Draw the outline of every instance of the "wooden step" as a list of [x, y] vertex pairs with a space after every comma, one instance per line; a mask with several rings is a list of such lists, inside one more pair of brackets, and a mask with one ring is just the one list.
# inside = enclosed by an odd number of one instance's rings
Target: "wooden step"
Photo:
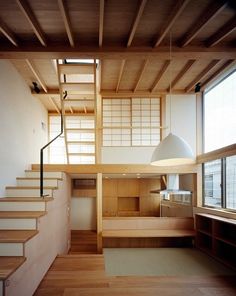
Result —
[[0, 243], [24, 243], [26, 242], [33, 237], [38, 234], [38, 230], [0, 230]]
[[82, 63], [78, 64], [60, 64], [59, 66], [59, 70], [61, 74], [94, 74], [94, 64]]
[[[36, 186], [7, 186], [6, 189], [6, 195], [9, 197], [40, 197], [40, 187]], [[51, 186], [45, 186], [43, 192], [44, 190], [44, 195], [51, 197], [53, 196], [53, 190], [57, 189], [57, 187]]]
[[62, 91], [72, 91], [78, 94], [94, 94], [94, 83], [61, 83], [62, 89]]
[[15, 257], [10, 256], [12, 257], [0, 257], [0, 278], [1, 280], [5, 280], [21, 266], [26, 260], [26, 258], [24, 257]]
[[25, 251], [24, 244], [38, 233], [38, 231], [36, 230], [0, 230], [0, 256], [23, 256], [25, 255]]
[[[62, 179], [62, 172], [44, 171], [44, 178], [55, 178]], [[25, 176], [28, 177], [36, 178], [40, 178], [40, 174], [39, 170], [25, 170]]]
[[36, 230], [37, 228], [37, 221], [38, 219], [46, 214], [46, 211], [20, 211], [22, 212], [16, 211], [1, 211], [0, 214], [0, 229], [5, 230]]
[[21, 219], [24, 218], [38, 218], [44, 216], [46, 213], [46, 211], [16, 211], [18, 212], [12, 211], [0, 211], [0, 219], [10, 218], [8, 219], [15, 218]]
[[[25, 186], [30, 187], [34, 186], [39, 187], [40, 185], [40, 178], [34, 178], [18, 177], [20, 178], [16, 178], [17, 182], [17, 186], [21, 187]], [[44, 187], [57, 187], [58, 185], [58, 180], [60, 179], [50, 178], [43, 178], [43, 183]]]
[[46, 211], [47, 202], [51, 201], [54, 199], [50, 197], [43, 198], [41, 197], [7, 197], [5, 198], [0, 198], [0, 211]]

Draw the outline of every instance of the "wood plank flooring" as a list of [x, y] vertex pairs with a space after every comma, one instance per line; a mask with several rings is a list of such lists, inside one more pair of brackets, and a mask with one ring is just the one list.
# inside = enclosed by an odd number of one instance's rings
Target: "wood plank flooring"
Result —
[[45, 276], [34, 295], [35, 296], [113, 296], [154, 296], [158, 295], [169, 296], [236, 296], [236, 277], [226, 276], [188, 276], [184, 277], [162, 276], [120, 276], [114, 277], [110, 276], [106, 276], [105, 271], [104, 256], [99, 254], [95, 254], [96, 250], [96, 232], [84, 231], [72, 231], [72, 237], [70, 255], [58, 256]]
[[175, 277], [166, 276], [162, 277], [153, 276], [151, 277], [130, 277], [110, 277], [105, 275], [104, 260], [102, 255], [91, 255], [71, 255], [60, 257], [56, 259], [41, 283], [34, 296], [47, 296], [51, 295], [64, 296], [109, 296], [144, 296], [142, 295], [152, 296], [156, 295], [171, 296], [236, 296], [236, 277], [224, 276], [211, 276], [207, 277], [201, 276]]
[[96, 231], [82, 230], [72, 230], [71, 233], [71, 248], [69, 252], [69, 254], [92, 254], [97, 253], [97, 236]]

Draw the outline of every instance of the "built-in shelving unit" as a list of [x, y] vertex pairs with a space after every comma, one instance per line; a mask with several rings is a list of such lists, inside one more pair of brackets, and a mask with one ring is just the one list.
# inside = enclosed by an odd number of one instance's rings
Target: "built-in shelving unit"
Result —
[[236, 269], [236, 220], [232, 219], [229, 219], [217, 216], [206, 214], [196, 214], [196, 246], [200, 249], [219, 260], [223, 263], [235, 269]]

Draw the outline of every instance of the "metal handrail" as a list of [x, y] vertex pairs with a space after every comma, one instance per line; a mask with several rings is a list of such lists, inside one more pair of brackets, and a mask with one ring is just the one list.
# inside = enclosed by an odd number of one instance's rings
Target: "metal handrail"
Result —
[[43, 167], [43, 153], [45, 148], [46, 148], [59, 137], [63, 134], [63, 116], [62, 109], [60, 113], [61, 121], [61, 130], [59, 134], [44, 146], [40, 149], [40, 197], [44, 197], [47, 196], [43, 194], [43, 172], [44, 174]]

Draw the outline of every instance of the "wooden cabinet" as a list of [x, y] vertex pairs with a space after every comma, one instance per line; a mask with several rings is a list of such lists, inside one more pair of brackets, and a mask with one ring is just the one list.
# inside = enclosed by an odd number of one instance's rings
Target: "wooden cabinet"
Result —
[[196, 214], [196, 246], [200, 249], [219, 260], [223, 263], [235, 269], [236, 269], [236, 220], [230, 219], [225, 218], [217, 216], [205, 214]]
[[103, 179], [103, 217], [116, 216], [159, 216], [160, 210], [160, 195], [150, 193], [151, 190], [158, 189], [160, 186], [160, 179], [145, 179], [132, 178], [128, 179]]
[[72, 182], [72, 196], [75, 197], [96, 197], [96, 179], [73, 179]]

